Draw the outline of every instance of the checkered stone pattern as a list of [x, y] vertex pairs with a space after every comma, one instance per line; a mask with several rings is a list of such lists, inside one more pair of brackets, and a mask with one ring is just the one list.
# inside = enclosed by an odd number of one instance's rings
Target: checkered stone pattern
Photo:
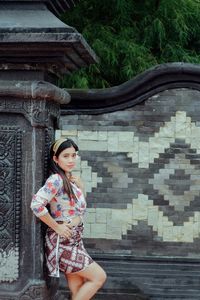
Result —
[[69, 115], [61, 117], [61, 129], [56, 132], [56, 137], [70, 137], [78, 143], [80, 150], [80, 158], [77, 164], [76, 173], [81, 175], [86, 185], [88, 208], [85, 220], [85, 245], [95, 252], [141, 255], [167, 255], [195, 257], [199, 256], [200, 237], [200, 104], [200, 92], [196, 90], [182, 89], [165, 90], [142, 103], [126, 110], [98, 115]]

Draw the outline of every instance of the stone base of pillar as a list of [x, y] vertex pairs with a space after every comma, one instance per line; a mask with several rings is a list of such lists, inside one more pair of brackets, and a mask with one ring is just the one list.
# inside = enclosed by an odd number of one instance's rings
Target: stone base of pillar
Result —
[[24, 287], [22, 291], [10, 293], [6, 293], [7, 295], [4, 294], [4, 296], [0, 291], [0, 299], [3, 300], [48, 300], [52, 299], [52, 296], [50, 294], [49, 290], [48, 290], [45, 282], [43, 281], [38, 281], [34, 280], [32, 281], [31, 281]]

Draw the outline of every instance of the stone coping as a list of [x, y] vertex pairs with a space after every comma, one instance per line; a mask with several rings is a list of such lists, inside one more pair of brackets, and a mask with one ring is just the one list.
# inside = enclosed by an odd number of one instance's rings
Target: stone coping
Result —
[[4, 98], [11, 97], [18, 99], [37, 100], [43, 100], [54, 101], [61, 104], [68, 104], [70, 101], [70, 96], [67, 91], [63, 90], [52, 84], [44, 81], [8, 81], [0, 80], [0, 98]]
[[101, 89], [65, 89], [71, 94], [71, 100], [70, 104], [66, 109], [63, 104], [61, 114], [63, 115], [72, 114], [76, 109], [76, 114], [97, 114], [111, 112], [131, 107], [144, 101], [153, 95], [166, 89], [179, 88], [187, 88], [200, 90], [200, 65], [196, 64], [179, 62], [168, 63], [155, 66], [138, 75], [134, 78], [120, 85], [109, 88]]

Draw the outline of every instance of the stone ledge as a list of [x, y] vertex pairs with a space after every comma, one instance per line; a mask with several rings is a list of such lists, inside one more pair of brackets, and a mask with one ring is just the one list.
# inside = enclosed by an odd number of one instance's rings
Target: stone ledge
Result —
[[[16, 2], [11, 1], [9, 3], [0, 0], [0, 70], [37, 70], [46, 71], [47, 73], [54, 74], [59, 77], [63, 74], [68, 74], [75, 70], [89, 65], [98, 61], [97, 56], [80, 33], [74, 28], [64, 23], [49, 11], [43, 1], [33, 1], [34, 3], [20, 1]], [[54, 1], [58, 4], [59, 1]]]
[[61, 104], [66, 104], [70, 102], [70, 96], [65, 90], [61, 89], [50, 83], [42, 81], [8, 81], [0, 80], [0, 98], [3, 97], [3, 98], [10, 97], [22, 99], [29, 99], [54, 101]]

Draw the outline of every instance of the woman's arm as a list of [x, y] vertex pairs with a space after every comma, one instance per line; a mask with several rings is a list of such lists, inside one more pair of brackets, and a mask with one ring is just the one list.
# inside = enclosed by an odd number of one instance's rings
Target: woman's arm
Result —
[[62, 224], [57, 223], [51, 216], [48, 212], [47, 214], [44, 215], [39, 217], [39, 219], [51, 228], [59, 235], [63, 237], [67, 238], [71, 237], [72, 233], [72, 231], [71, 227], [73, 226], [72, 223], [63, 222]]
[[62, 224], [57, 223], [49, 213], [47, 208], [46, 207], [47, 205], [52, 199], [56, 194], [58, 190], [62, 187], [63, 181], [62, 183], [62, 179], [58, 174], [54, 174], [49, 177], [45, 183], [45, 184], [33, 197], [31, 203], [31, 208], [36, 216], [37, 217], [61, 236], [66, 237], [70, 237], [72, 232], [71, 228], [71, 224], [69, 224], [66, 222]]
[[71, 222], [67, 223], [68, 222], [63, 222], [63, 224], [60, 224], [55, 221], [48, 212], [47, 214], [43, 215], [44, 216], [39, 217], [42, 222], [43, 222], [50, 227], [58, 234], [61, 236], [68, 238], [71, 236], [72, 232], [72, 228], [73, 226], [77, 226], [82, 222], [82, 218], [80, 216], [76, 216], [71, 219]]
[[48, 213], [47, 204], [51, 201], [58, 191], [62, 186], [63, 182], [61, 177], [57, 174], [53, 174], [47, 179], [44, 185], [39, 190], [35, 195], [33, 195], [31, 203], [31, 208], [33, 212], [36, 216], [40, 218], [42, 216], [47, 214]]

